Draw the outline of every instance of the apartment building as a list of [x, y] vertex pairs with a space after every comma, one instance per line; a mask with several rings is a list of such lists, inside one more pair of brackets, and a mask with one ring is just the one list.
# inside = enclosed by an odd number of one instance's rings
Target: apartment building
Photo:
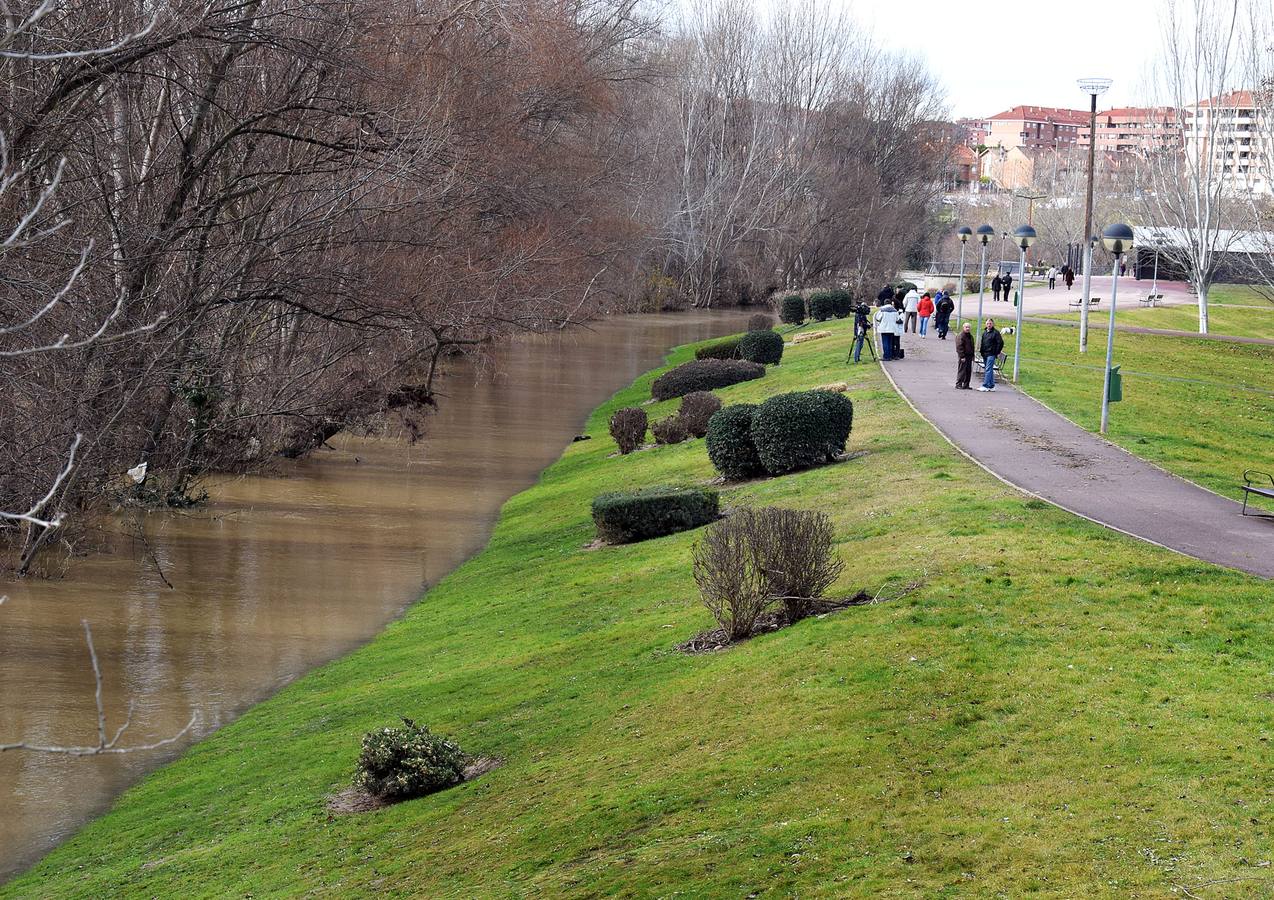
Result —
[[[1100, 152], [1115, 154], [1131, 153], [1143, 155], [1180, 146], [1181, 137], [1176, 114], [1172, 108], [1154, 107], [1123, 107], [1097, 113], [1095, 135], [1096, 149]], [[1094, 138], [1086, 120], [1080, 129], [1078, 141], [1079, 146], [1087, 148]]]
[[1237, 194], [1253, 194], [1267, 196], [1274, 194], [1274, 186], [1271, 182], [1269, 147], [1270, 140], [1268, 114], [1259, 104], [1251, 91], [1235, 91], [1198, 103], [1188, 111], [1184, 130], [1187, 151], [1201, 159], [1211, 155], [1229, 189]]
[[1016, 147], [1061, 149], [1076, 145], [1079, 140], [1080, 130], [1088, 125], [1089, 114], [1082, 110], [1022, 105], [997, 114], [987, 121], [988, 129], [986, 144], [993, 147], [1011, 148]]

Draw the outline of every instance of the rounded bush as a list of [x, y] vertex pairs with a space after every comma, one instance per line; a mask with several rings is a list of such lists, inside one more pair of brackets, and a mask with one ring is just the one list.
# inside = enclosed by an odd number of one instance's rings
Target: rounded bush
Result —
[[842, 394], [825, 391], [802, 391], [771, 397], [758, 407], [753, 417], [751, 437], [761, 464], [770, 475], [778, 475], [807, 468], [833, 459], [843, 451], [852, 427], [852, 402]]
[[740, 353], [743, 359], [760, 364], [779, 364], [783, 354], [784, 344], [782, 336], [771, 330], [748, 332], [741, 340], [739, 346]]
[[790, 295], [783, 298], [780, 315], [781, 321], [788, 324], [799, 325], [805, 321], [806, 313], [804, 299], [799, 295]]
[[592, 515], [600, 537], [611, 543], [630, 543], [696, 528], [713, 521], [719, 517], [719, 495], [713, 490], [662, 486], [637, 491], [608, 493], [597, 496], [592, 503]]
[[814, 293], [810, 298], [809, 304], [810, 317], [816, 321], [821, 322], [834, 317], [834, 306], [831, 294], [827, 292]]
[[687, 432], [692, 436], [700, 438], [706, 436], [709, 419], [722, 407], [721, 401], [714, 393], [703, 391], [689, 393], [683, 397], [678, 415]]
[[689, 439], [690, 433], [681, 419], [678, 415], [672, 415], [655, 422], [651, 428], [657, 444], [664, 445], [680, 443]]
[[838, 318], [846, 318], [853, 313], [854, 301], [853, 295], [849, 291], [840, 289], [829, 292], [832, 299], [834, 315]]
[[706, 344], [696, 349], [695, 354], [696, 359], [740, 359], [739, 346], [742, 336], [734, 336]]
[[648, 423], [648, 417], [644, 410], [637, 408], [622, 408], [612, 415], [609, 425], [610, 434], [615, 440], [622, 454], [628, 454], [640, 447], [644, 440]]
[[728, 480], [740, 480], [763, 474], [764, 470], [751, 436], [753, 417], [758, 406], [751, 404], [735, 404], [725, 407], [713, 415], [709, 421], [706, 437], [706, 448], [711, 462], [718, 472]]
[[467, 757], [453, 741], [430, 732], [427, 727], [416, 725], [412, 720], [404, 718], [402, 727], [387, 727], [367, 733], [363, 738], [355, 779], [356, 784], [378, 798], [398, 800], [421, 796], [458, 784], [463, 780]]
[[775, 322], [773, 316], [767, 313], [758, 313], [750, 316], [748, 322], [748, 331], [762, 331], [772, 329]]
[[652, 397], [657, 400], [673, 399], [697, 391], [705, 391], [763, 377], [766, 369], [763, 365], [742, 360], [703, 359], [685, 363], [658, 377], [652, 384]]

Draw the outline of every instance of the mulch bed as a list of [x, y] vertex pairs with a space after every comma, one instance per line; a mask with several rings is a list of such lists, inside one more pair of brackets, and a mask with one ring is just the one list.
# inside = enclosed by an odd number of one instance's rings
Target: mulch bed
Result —
[[[329, 812], [340, 814], [353, 814], [370, 812], [400, 803], [406, 800], [389, 800], [376, 797], [360, 787], [350, 787], [329, 798], [325, 806]], [[504, 765], [504, 759], [483, 756], [474, 758], [464, 769], [463, 782], [469, 782]]]
[[[687, 654], [698, 654], [720, 651], [762, 634], [767, 634], [796, 623], [787, 619], [785, 611], [777, 610], [761, 616], [749, 637], [732, 642], [724, 629], [716, 628], [703, 632], [678, 645], [676, 649]], [[880, 602], [879, 598], [860, 590], [854, 597], [819, 600], [807, 618], [818, 618], [849, 608]]]

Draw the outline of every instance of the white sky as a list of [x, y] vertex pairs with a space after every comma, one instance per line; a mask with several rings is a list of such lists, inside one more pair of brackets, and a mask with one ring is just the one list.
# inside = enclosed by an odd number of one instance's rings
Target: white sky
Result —
[[[1156, 0], [836, 0], [872, 29], [882, 44], [918, 54], [943, 83], [953, 117], [989, 116], [1018, 104], [1087, 108], [1088, 99], [1075, 85], [1077, 77], [1098, 75], [1115, 79], [1111, 90], [1098, 99], [1099, 109], [1144, 103], [1145, 74], [1161, 43]], [[776, 7], [790, 0], [759, 0], [762, 6]]]

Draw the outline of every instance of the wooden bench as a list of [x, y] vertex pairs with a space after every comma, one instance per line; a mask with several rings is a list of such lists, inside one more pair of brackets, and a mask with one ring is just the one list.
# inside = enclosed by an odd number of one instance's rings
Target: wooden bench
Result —
[[[1272, 514], [1258, 512], [1248, 513], [1248, 499], [1253, 494], [1266, 499], [1274, 500], [1274, 475], [1256, 470], [1246, 470], [1243, 475], [1244, 481], [1242, 488], [1244, 492], [1244, 498], [1242, 514], [1274, 518]], [[1261, 478], [1269, 481], [1269, 487], [1265, 486], [1256, 479]]]
[[[1083, 300], [1081, 296], [1068, 302], [1069, 306], [1076, 309], [1080, 309], [1083, 305]], [[1095, 296], [1090, 298], [1089, 304], [1090, 308], [1096, 306], [1100, 303], [1101, 298]]]
[[1155, 294], [1147, 294], [1145, 297], [1139, 298], [1139, 303], [1144, 307], [1154, 307], [1163, 300], [1164, 296], [1163, 294]]
[[[1007, 355], [1006, 353], [1000, 353], [997, 357], [994, 370], [998, 373], [1002, 373]], [[985, 375], [985, 362], [983, 357], [979, 355], [975, 357], [975, 370], [984, 377]]]

